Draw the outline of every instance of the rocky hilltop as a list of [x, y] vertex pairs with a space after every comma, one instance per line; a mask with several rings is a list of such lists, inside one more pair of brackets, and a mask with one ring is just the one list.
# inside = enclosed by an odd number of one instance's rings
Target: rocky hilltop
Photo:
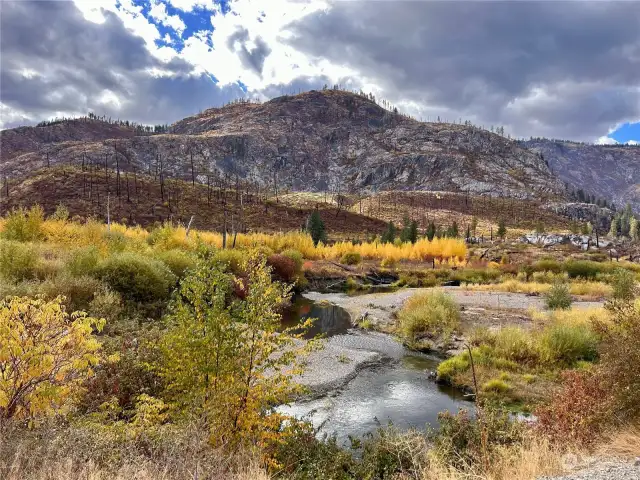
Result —
[[519, 198], [562, 199], [565, 193], [564, 186], [550, 170], [541, 156], [504, 137], [470, 126], [440, 123], [422, 123], [382, 108], [368, 97], [338, 90], [325, 90], [280, 97], [261, 104], [239, 103], [211, 109], [176, 122], [166, 134], [138, 135], [134, 129], [90, 119], [73, 120], [43, 127], [26, 127], [0, 132], [2, 173], [9, 178], [23, 178], [39, 168], [64, 164], [84, 165], [144, 173], [205, 183], [214, 182], [219, 178], [249, 180], [268, 189], [345, 192], [390, 190], [437, 190]]
[[614, 202], [618, 208], [630, 203], [636, 212], [640, 211], [640, 146], [618, 145], [593, 145], [563, 141], [540, 139], [523, 142], [523, 146], [541, 154], [548, 163], [551, 169], [564, 181], [574, 188], [584, 190], [585, 193]]

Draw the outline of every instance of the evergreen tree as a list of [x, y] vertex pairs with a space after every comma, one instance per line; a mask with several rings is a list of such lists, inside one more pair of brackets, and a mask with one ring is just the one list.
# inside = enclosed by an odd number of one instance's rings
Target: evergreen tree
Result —
[[401, 242], [409, 242], [414, 243], [417, 241], [418, 233], [418, 227], [416, 221], [410, 221], [408, 217], [405, 217], [403, 223], [403, 228], [400, 235]]
[[633, 241], [638, 242], [640, 239], [640, 221], [634, 217], [631, 217], [630, 224], [630, 236]]
[[389, 221], [387, 228], [383, 233], [381, 237], [381, 242], [384, 243], [393, 243], [394, 240], [396, 236], [396, 228], [392, 221]]
[[506, 235], [507, 231], [505, 221], [502, 219], [501, 218], [498, 224], [498, 228], [497, 233], [498, 237], [502, 238], [503, 240]]
[[317, 246], [319, 242], [326, 242], [326, 232], [324, 224], [317, 209], [315, 209], [308, 218], [306, 224], [306, 230], [311, 236], [315, 246]]
[[458, 227], [457, 222], [454, 221], [451, 226], [447, 229], [446, 236], [452, 238], [457, 238], [459, 234], [459, 230]]
[[432, 241], [436, 234], [436, 228], [435, 223], [432, 221], [428, 224], [425, 235], [428, 240]]

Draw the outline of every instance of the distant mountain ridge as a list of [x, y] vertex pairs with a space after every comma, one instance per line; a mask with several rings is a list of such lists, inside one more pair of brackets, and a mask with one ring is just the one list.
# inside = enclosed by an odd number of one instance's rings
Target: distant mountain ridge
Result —
[[575, 189], [582, 189], [585, 193], [614, 202], [618, 208], [623, 207], [629, 202], [636, 212], [640, 212], [640, 146], [610, 145], [595, 145], [566, 141], [541, 139], [520, 142], [523, 146], [541, 154], [551, 169], [561, 179]]

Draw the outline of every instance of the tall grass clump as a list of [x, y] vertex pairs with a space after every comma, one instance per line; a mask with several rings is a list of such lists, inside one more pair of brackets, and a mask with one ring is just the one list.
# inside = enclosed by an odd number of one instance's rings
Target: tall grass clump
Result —
[[573, 325], [560, 323], [549, 326], [542, 332], [538, 341], [541, 358], [543, 362], [553, 365], [557, 364], [571, 366], [581, 360], [591, 361], [597, 358], [599, 339], [597, 334], [590, 328], [584, 325]]
[[451, 296], [441, 291], [434, 291], [415, 295], [408, 300], [399, 312], [398, 316], [400, 331], [406, 341], [413, 342], [422, 337], [434, 338], [440, 336], [447, 336], [459, 328], [460, 318], [460, 311], [459, 307]]
[[561, 309], [568, 309], [571, 307], [572, 299], [569, 289], [566, 284], [558, 282], [553, 285], [545, 295], [546, 304], [548, 308], [552, 310]]
[[171, 287], [175, 285], [177, 278], [163, 262], [132, 252], [125, 252], [113, 255], [104, 260], [99, 266], [98, 271], [99, 277], [112, 288], [119, 293], [126, 299], [136, 302], [145, 302], [162, 301], [168, 299]]

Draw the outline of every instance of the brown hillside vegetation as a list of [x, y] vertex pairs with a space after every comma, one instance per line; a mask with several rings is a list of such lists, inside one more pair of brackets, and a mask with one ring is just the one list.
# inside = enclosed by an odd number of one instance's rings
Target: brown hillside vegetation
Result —
[[129, 173], [120, 173], [119, 186], [117, 173], [110, 171], [85, 171], [72, 167], [54, 167], [41, 170], [27, 180], [10, 184], [8, 200], [4, 186], [0, 200], [0, 212], [3, 214], [15, 207], [40, 204], [47, 213], [52, 213], [60, 203], [65, 205], [72, 216], [86, 217], [93, 216], [106, 219], [108, 197], [112, 221], [148, 226], [158, 222], [170, 220], [187, 224], [192, 216], [194, 228], [221, 231], [226, 221], [228, 231], [276, 232], [301, 229], [312, 209], [318, 207], [330, 238], [338, 238], [346, 236], [364, 239], [373, 234], [378, 234], [385, 228], [382, 221], [342, 209], [321, 202], [303, 207], [291, 206], [272, 198], [266, 198], [253, 190], [247, 193], [248, 185], [238, 186], [238, 190], [190, 183], [173, 179], [166, 179], [163, 184], [149, 176]]

